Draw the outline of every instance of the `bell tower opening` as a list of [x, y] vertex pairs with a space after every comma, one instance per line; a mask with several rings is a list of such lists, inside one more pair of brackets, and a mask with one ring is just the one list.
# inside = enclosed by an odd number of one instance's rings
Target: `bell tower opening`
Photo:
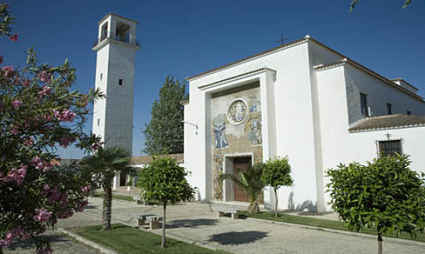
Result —
[[128, 43], [130, 42], [130, 27], [128, 24], [122, 23], [117, 23], [116, 30], [116, 40]]

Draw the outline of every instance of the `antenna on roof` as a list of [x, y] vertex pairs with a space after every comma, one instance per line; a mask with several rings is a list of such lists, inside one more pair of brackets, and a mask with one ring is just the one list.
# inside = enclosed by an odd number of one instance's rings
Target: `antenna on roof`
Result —
[[283, 45], [285, 42], [286, 40], [287, 42], [288, 38], [285, 38], [283, 33], [281, 33], [280, 39], [278, 41], [274, 41], [281, 44], [279, 45]]

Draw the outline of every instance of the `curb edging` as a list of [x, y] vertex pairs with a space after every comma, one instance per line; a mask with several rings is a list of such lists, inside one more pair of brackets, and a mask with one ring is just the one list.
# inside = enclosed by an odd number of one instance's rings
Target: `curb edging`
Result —
[[112, 249], [106, 248], [96, 243], [71, 232], [62, 228], [59, 228], [58, 231], [63, 233], [86, 245], [87, 245], [105, 254], [120, 254]]

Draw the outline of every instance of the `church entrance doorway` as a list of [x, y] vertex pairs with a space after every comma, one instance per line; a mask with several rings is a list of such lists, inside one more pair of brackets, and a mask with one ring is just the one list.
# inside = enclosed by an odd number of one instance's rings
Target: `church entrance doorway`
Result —
[[[233, 161], [234, 176], [239, 177], [240, 173], [240, 172], [244, 172], [248, 170], [252, 163], [252, 161], [251, 157], [235, 157]], [[233, 184], [234, 198], [235, 201], [248, 202], [249, 202], [249, 197], [245, 190], [238, 185], [237, 184]]]

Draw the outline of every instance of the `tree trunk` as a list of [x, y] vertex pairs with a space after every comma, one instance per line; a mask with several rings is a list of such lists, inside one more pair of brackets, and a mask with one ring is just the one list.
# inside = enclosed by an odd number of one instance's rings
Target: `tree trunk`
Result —
[[163, 214], [162, 229], [162, 233], [161, 248], [165, 248], [166, 246], [166, 228], [165, 230], [166, 224], [166, 202], [164, 202], [163, 207]]
[[3, 254], [3, 247], [0, 246], [0, 254]]
[[248, 208], [248, 212], [251, 214], [255, 214], [259, 212], [260, 208], [259, 210], [259, 206], [257, 200], [253, 201], [252, 200]]
[[382, 234], [378, 233], [378, 254], [382, 254], [383, 253], [382, 244], [383, 243]]
[[278, 199], [277, 190], [278, 189], [274, 188], [275, 200], [274, 208], [275, 216], [276, 218], [278, 215], [277, 211], [278, 209]]
[[106, 230], [110, 230], [111, 228], [111, 217], [112, 197], [112, 192], [111, 181], [108, 181], [104, 186], [104, 191], [103, 210], [103, 229]]

